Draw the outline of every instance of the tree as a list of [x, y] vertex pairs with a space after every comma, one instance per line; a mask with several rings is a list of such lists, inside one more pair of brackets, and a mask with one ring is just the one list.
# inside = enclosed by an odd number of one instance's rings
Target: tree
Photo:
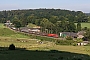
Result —
[[64, 17], [65, 16], [61, 16], [59, 17], [60, 21], [68, 21], [68, 18]]
[[19, 20], [14, 20], [13, 23], [14, 24], [16, 28], [20, 28], [21, 26], [21, 24]]
[[28, 23], [32, 23], [35, 24], [35, 18], [36, 18], [33, 13], [32, 15], [27, 17], [28, 22], [27, 20]]
[[45, 30], [48, 26], [49, 22], [49, 20], [45, 18], [44, 17], [40, 23], [41, 26], [44, 27]]
[[48, 33], [52, 33], [53, 31], [54, 24], [49, 21], [48, 19], [44, 18], [43, 19], [40, 23], [40, 24], [43, 28], [44, 31], [47, 30], [50, 32]]
[[41, 19], [36, 19], [35, 21], [35, 25], [41, 26], [40, 25], [40, 23]]
[[90, 29], [88, 29], [84, 35], [84, 37], [88, 39], [89, 41], [90, 39]]
[[77, 24], [77, 31], [81, 31], [81, 23], [79, 21]]
[[55, 23], [59, 20], [58, 16], [51, 16], [49, 20], [50, 22]]
[[16, 45], [12, 44], [9, 46], [9, 50], [15, 50], [15, 46]]
[[28, 23], [25, 17], [23, 15], [20, 20], [21, 26], [24, 27], [28, 25]]
[[47, 28], [50, 32], [48, 33], [54, 33], [55, 26], [52, 22], [48, 22], [48, 27]]
[[55, 25], [54, 29], [55, 27], [54, 31], [55, 33], [59, 33], [60, 31], [60, 29], [63, 29], [59, 27], [60, 22], [56, 22]]
[[69, 32], [76, 32], [76, 24], [75, 26], [74, 22], [68, 22], [70, 23], [66, 26], [68, 26], [67, 29]]

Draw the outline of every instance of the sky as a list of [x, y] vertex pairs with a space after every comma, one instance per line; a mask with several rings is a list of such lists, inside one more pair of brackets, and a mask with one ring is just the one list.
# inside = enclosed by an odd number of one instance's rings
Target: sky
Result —
[[82, 11], [86, 13], [90, 13], [90, 6], [89, 8], [90, 4], [90, 0], [0, 0], [0, 11], [7, 10], [11, 10], [24, 9], [36, 9], [43, 8], [52, 9], [50, 8], [59, 9], [63, 9], [70, 10], [73, 11], [71, 10], [78, 11]]

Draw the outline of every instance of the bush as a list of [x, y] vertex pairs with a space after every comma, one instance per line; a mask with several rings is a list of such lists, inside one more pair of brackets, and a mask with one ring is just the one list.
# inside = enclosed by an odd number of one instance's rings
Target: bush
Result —
[[9, 50], [15, 50], [15, 46], [16, 45], [12, 44], [9, 46]]
[[80, 43], [84, 41], [81, 39], [77, 39], [77, 41], [75, 42]]
[[77, 42], [75, 42], [71, 45], [76, 46], [77, 46]]
[[47, 37], [39, 36], [37, 36], [37, 40], [38, 39], [42, 41], [50, 41], [51, 42], [56, 40], [57, 39]]
[[71, 45], [76, 41], [70, 40], [57, 40], [56, 43], [58, 45]]
[[69, 36], [65, 38], [67, 39], [65, 40], [73, 40], [73, 38]]

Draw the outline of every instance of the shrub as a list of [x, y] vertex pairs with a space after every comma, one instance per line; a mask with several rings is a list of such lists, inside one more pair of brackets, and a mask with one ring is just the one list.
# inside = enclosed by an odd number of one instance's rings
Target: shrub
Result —
[[37, 36], [37, 40], [38, 39], [42, 41], [51, 41], [51, 42], [56, 40], [53, 38], [45, 37], [41, 36]]
[[76, 46], [77, 46], [77, 42], [75, 42], [71, 45]]
[[83, 42], [83, 40], [81, 39], [77, 39], [78, 44], [79, 43]]
[[73, 40], [73, 38], [69, 36], [65, 38], [67, 39], [65, 40]]
[[10, 44], [9, 49], [10, 50], [15, 50], [15, 45], [14, 44]]
[[70, 40], [57, 40], [56, 43], [58, 45], [71, 45], [76, 41]]

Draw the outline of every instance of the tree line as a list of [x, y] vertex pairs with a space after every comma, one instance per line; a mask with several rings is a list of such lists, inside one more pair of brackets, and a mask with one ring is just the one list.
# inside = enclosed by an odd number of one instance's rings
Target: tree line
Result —
[[[56, 9], [31, 9], [21, 10], [17, 9], [19, 10], [15, 10], [5, 11], [7, 10], [3, 11], [0, 11], [0, 23], [5, 23], [7, 19], [8, 20], [9, 20], [15, 24], [17, 28], [27, 26], [29, 22], [30, 23], [43, 27], [42, 28], [42, 30], [43, 32], [52, 33], [67, 32], [76, 32], [81, 30], [81, 24], [79, 23], [84, 22], [88, 22], [89, 20], [87, 15], [81, 11], [72, 11], [68, 10]], [[78, 23], [77, 26], [73, 23]]]

